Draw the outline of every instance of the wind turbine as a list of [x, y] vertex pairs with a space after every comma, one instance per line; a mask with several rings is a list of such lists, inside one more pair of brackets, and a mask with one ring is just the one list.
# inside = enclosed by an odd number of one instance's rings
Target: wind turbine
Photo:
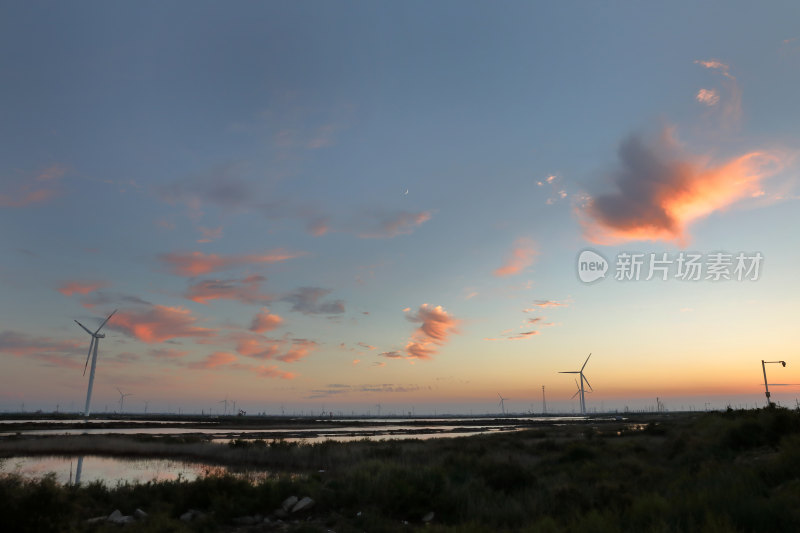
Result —
[[225, 399], [218, 402], [219, 403], [223, 403], [224, 405], [224, 415], [227, 415], [228, 401], [228, 396], [227, 393]]
[[504, 406], [504, 401], [508, 399], [507, 398], [503, 398], [498, 392], [498, 395], [500, 399], [499, 405], [500, 405], [502, 412], [503, 416], [504, 415], [506, 414]]
[[84, 417], [88, 418], [90, 410], [90, 405], [98, 351], [99, 339], [105, 338], [105, 334], [99, 334], [99, 332], [102, 328], [116, 312], [118, 310], [114, 310], [105, 320], [95, 332], [92, 332], [82, 324], [76, 320], [75, 321], [79, 326], [92, 336], [83, 375], [85, 376], [87, 366], [89, 361], [89, 357], [92, 356], [92, 361], [85, 406]]
[[589, 386], [590, 391], [594, 391], [590, 384], [588, 380], [584, 375], [583, 371], [588, 362], [588, 361], [591, 356], [591, 352], [579, 371], [564, 371], [558, 373], [565, 373], [580, 374], [580, 383], [578, 392], [576, 394], [580, 393], [580, 398], [581, 414], [586, 415], [585, 392], [584, 383]]
[[123, 393], [118, 387], [117, 389], [120, 395], [120, 402], [119, 400], [120, 406], [120, 413], [124, 412], [123, 411], [123, 409], [124, 401], [125, 397], [134, 395], [131, 393]]

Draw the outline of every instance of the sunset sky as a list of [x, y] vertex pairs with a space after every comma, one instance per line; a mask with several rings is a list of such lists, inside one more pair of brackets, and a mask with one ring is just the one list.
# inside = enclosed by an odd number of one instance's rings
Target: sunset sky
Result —
[[[210, 2], [5, 2], [0, 9], [0, 295], [0, 410], [82, 410], [88, 379], [82, 375], [90, 338], [73, 320], [95, 328], [116, 308], [100, 344], [92, 411], [118, 410], [119, 389], [126, 393], [125, 410], [219, 412], [226, 396], [248, 412], [377, 412], [498, 413], [500, 392], [510, 412], [541, 412], [544, 385], [549, 412], [578, 410], [573, 376], [557, 372], [579, 369], [591, 351], [585, 374], [596, 391], [586, 396], [589, 410], [641, 409], [662, 400], [669, 409], [765, 404], [760, 360], [787, 360], [767, 368], [776, 401], [793, 407], [800, 396], [800, 284], [800, 160], [800, 3], [784, 2]], [[677, 279], [679, 254], [701, 254], [704, 269], [716, 253], [731, 258], [729, 279]], [[615, 280], [619, 253], [669, 259], [667, 278], [649, 276], [646, 261], [639, 280]], [[579, 280], [577, 257], [588, 248], [609, 262], [607, 277], [588, 284]], [[758, 271], [738, 280], [735, 271], [737, 255], [762, 257]]]

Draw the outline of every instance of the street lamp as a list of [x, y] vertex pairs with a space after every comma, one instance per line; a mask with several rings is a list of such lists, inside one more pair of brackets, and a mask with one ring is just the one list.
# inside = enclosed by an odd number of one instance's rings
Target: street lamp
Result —
[[768, 404], [768, 408], [774, 405], [770, 399], [770, 393], [768, 389], [768, 385], [765, 367], [765, 364], [776, 363], [780, 363], [784, 367], [786, 367], [786, 361], [766, 361], [762, 360], [762, 369], [764, 377], [765, 388], [765, 392]]

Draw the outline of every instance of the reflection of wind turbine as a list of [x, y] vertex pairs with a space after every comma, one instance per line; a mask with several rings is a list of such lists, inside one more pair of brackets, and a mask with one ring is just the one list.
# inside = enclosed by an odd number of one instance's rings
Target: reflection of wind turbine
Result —
[[120, 406], [120, 413], [124, 412], [123, 411], [123, 409], [124, 401], [125, 397], [134, 395], [131, 393], [123, 393], [118, 387], [117, 389], [120, 395], [120, 402], [119, 400]]
[[498, 392], [498, 396], [500, 399], [499, 405], [500, 405], [503, 416], [504, 415], [506, 414], [504, 405], [504, 401], [508, 399], [507, 398], [503, 398]]
[[107, 317], [96, 331], [92, 332], [82, 324], [76, 320], [75, 321], [79, 326], [92, 336], [86, 362], [84, 369], [84, 375], [85, 375], [90, 356], [92, 356], [92, 360], [85, 407], [84, 417], [89, 417], [91, 399], [98, 351], [99, 339], [104, 338], [105, 334], [99, 334], [99, 332], [102, 328], [116, 312], [116, 309]]
[[585, 393], [584, 383], [589, 386], [590, 391], [594, 391], [590, 384], [587, 378], [584, 376], [583, 371], [588, 362], [588, 361], [591, 356], [591, 352], [579, 371], [570, 371], [558, 372], [561, 373], [565, 373], [580, 374], [580, 383], [578, 391], [580, 398], [581, 414], [586, 414]]

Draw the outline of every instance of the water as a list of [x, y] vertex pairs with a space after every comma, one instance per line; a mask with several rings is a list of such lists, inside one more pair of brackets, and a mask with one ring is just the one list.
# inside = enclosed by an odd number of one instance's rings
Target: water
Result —
[[[245, 471], [229, 469], [225, 467], [168, 459], [129, 459], [93, 456], [84, 456], [81, 480], [83, 485], [96, 481], [102, 481], [109, 485], [127, 482], [129, 483], [183, 479], [190, 481], [209, 474], [233, 473], [254, 480], [272, 476], [267, 470], [253, 470]], [[55, 474], [56, 481], [62, 484], [74, 481], [79, 457], [34, 456], [36, 457], [17, 457], [0, 460], [0, 474], [14, 473], [30, 479], [40, 478], [49, 473]]]

